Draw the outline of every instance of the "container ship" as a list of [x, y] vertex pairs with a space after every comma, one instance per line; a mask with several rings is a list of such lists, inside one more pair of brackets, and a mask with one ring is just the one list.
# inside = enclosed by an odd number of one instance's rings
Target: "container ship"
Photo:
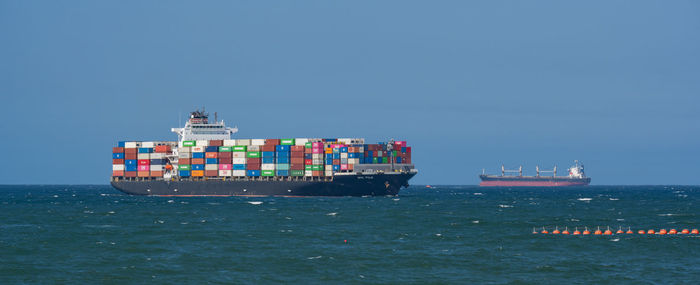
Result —
[[[569, 168], [568, 176], [557, 176], [557, 167], [554, 166], [553, 170], [540, 170], [538, 165], [536, 168], [537, 176], [523, 176], [522, 167], [521, 165], [518, 170], [506, 170], [502, 164], [501, 169], [501, 175], [488, 175], [483, 173], [479, 176], [481, 180], [480, 186], [566, 186], [585, 186], [590, 184], [591, 178], [585, 176], [584, 170], [584, 166], [577, 161], [575, 161], [575, 165]], [[540, 172], [552, 173], [552, 176], [540, 176]], [[518, 175], [506, 175], [512, 173], [518, 173]]]
[[178, 141], [120, 141], [112, 150], [112, 167], [111, 186], [125, 193], [136, 195], [167, 196], [373, 196], [398, 195], [401, 188], [409, 187], [408, 181], [418, 173], [411, 161], [411, 147], [404, 141], [394, 141], [366, 144], [362, 138], [332, 138], [231, 139], [238, 129], [228, 127], [215, 116], [214, 122], [210, 122], [208, 114], [199, 110], [191, 113], [183, 128], [172, 128], [178, 137]]

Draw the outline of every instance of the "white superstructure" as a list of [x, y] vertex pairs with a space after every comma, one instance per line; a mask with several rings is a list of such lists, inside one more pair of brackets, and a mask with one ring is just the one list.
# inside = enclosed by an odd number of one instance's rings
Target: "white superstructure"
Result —
[[227, 140], [231, 139], [231, 135], [239, 131], [236, 127], [230, 128], [231, 127], [226, 127], [223, 120], [210, 123], [208, 119], [208, 114], [203, 111], [196, 111], [191, 113], [189, 118], [183, 128], [173, 128], [170, 130], [178, 135], [178, 141], [180, 142], [187, 140]]
[[575, 165], [570, 168], [569, 169], [569, 177], [576, 178], [581, 178], [585, 177], [584, 169], [583, 164], [579, 164], [579, 160], [575, 160]]

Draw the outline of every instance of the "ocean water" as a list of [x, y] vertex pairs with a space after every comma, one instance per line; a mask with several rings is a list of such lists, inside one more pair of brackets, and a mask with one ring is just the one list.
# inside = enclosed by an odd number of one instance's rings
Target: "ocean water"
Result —
[[152, 282], [178, 284], [211, 282], [244, 284], [275, 283], [441, 283], [542, 284], [565, 283], [696, 284], [700, 281], [700, 236], [654, 235], [573, 236], [532, 234], [533, 227], [570, 227], [606, 228], [659, 229], [700, 228], [700, 187], [680, 186], [597, 186], [578, 188], [480, 188], [475, 186], [413, 187], [402, 191], [398, 197], [286, 198], [207, 197], [179, 198], [126, 196], [109, 186], [0, 186], [0, 284], [102, 283], [115, 284]]

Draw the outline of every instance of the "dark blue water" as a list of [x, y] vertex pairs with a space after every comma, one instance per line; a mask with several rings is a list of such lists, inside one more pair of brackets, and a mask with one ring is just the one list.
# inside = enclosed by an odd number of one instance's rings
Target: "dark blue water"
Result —
[[578, 283], [697, 283], [700, 278], [700, 236], [645, 236], [636, 235], [590, 236], [532, 235], [532, 227], [576, 226], [631, 227], [635, 232], [640, 229], [700, 228], [700, 187], [662, 186], [503, 189], [468, 186], [427, 188], [414, 187], [402, 192], [399, 197], [337, 198], [170, 198], [125, 196], [108, 186], [0, 186], [0, 283], [142, 283], [154, 281], [165, 283], [339, 283]]

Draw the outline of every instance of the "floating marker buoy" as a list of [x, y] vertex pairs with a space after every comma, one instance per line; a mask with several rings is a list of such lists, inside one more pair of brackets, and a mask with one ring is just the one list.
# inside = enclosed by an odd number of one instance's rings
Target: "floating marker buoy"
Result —
[[633, 234], [633, 232], [629, 226], [628, 229], [626, 233], [627, 234]]
[[695, 235], [699, 234], [699, 233], [698, 229], [693, 229], [691, 232], [691, 234], [697, 234]]
[[623, 234], [624, 232], [621, 228], [621, 226], [620, 226], [616, 233], [617, 234]]
[[602, 233], [602, 232], [599, 227], [598, 227], [596, 231], [595, 230], [594, 235], [601, 235]]
[[647, 234], [655, 234], [655, 231], [652, 229], [651, 229], [647, 231]]
[[568, 231], [568, 227], [566, 227], [566, 229], [561, 233], [565, 235], [569, 235], [571, 233]]
[[677, 230], [676, 229], [672, 229], [667, 233], [670, 234], [677, 234]]
[[576, 226], [575, 232], [574, 230], [573, 235], [580, 235], [581, 234], [579, 230], [578, 230]]
[[551, 233], [554, 234], [560, 234], [560, 230], [559, 232], [558, 227], [555, 227], [555, 230]]
[[543, 226], [543, 230], [540, 232], [543, 234], [548, 234], [549, 233]]
[[589, 235], [590, 233], [590, 232], [587, 228], [587, 226], [583, 232], [583, 235]]
[[645, 231], [644, 230], [640, 230], [639, 229], [638, 234], [645, 234]]
[[612, 235], [612, 231], [610, 230], [609, 226], [608, 226], [604, 233], [604, 235]]
[[664, 235], [668, 233], [667, 232], [665, 229], [661, 229], [658, 234], [660, 235]]
[[689, 234], [690, 233], [688, 229], [683, 229], [681, 232], [681, 234]]

